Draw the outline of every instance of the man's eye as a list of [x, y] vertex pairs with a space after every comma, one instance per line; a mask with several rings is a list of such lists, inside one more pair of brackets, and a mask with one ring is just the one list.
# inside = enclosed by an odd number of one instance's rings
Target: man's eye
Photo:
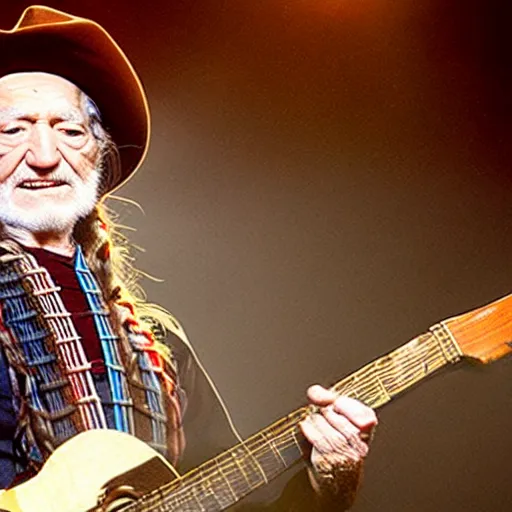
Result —
[[82, 130], [74, 129], [61, 129], [62, 133], [63, 133], [67, 136], [72, 137], [76, 137], [84, 135], [84, 133]]
[[2, 133], [8, 135], [15, 135], [22, 132], [22, 128], [20, 127], [12, 127], [10, 128], [6, 128], [2, 130]]

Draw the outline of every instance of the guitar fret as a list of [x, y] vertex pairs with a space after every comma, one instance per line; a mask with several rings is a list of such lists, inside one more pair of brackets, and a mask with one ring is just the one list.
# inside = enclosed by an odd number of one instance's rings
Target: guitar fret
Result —
[[233, 498], [233, 500], [235, 503], [238, 499], [237, 495], [234, 490], [231, 483], [230, 484], [230, 480], [223, 469], [222, 464], [219, 463], [218, 459], [215, 459], [216, 469], [218, 470], [218, 474], [221, 476]]
[[260, 465], [259, 462], [246, 446], [242, 445], [239, 449], [233, 452], [231, 456], [237, 457], [242, 468], [243, 474], [251, 489], [254, 489], [268, 482], [267, 476]]
[[297, 425], [294, 425], [290, 432], [291, 437], [294, 444], [290, 446], [290, 451], [292, 448], [297, 451], [295, 451], [295, 461], [299, 460], [306, 452], [306, 448], [305, 447], [309, 445], [301, 433], [301, 436], [299, 440], [298, 436], [299, 430]]
[[[211, 481], [206, 477], [199, 474], [196, 479], [189, 482], [179, 482], [177, 487], [170, 484], [169, 489], [173, 492], [162, 501], [158, 494], [151, 494], [138, 501], [142, 505], [141, 510], [153, 510], [173, 512], [178, 510], [181, 512], [196, 512], [198, 504], [202, 511], [220, 512], [232, 503], [232, 500], [226, 501], [221, 501], [220, 496], [220, 492], [215, 492]], [[134, 505], [133, 509], [127, 506], [126, 511], [131, 510], [137, 510]], [[158, 504], [158, 509], [154, 508]]]
[[287, 467], [287, 463], [283, 456], [281, 452], [281, 448], [277, 446], [276, 445], [274, 440], [271, 435], [270, 435], [264, 431], [262, 434], [266, 440], [270, 448], [275, 455], [277, 460], [284, 466], [282, 467]]
[[255, 452], [255, 456], [265, 476], [265, 481], [267, 482], [275, 476], [281, 472], [282, 463], [280, 458], [276, 455], [275, 450], [265, 438], [264, 432], [261, 436], [263, 442], [261, 444]]
[[379, 399], [384, 403], [385, 403], [391, 400], [391, 396], [383, 382], [381, 378], [376, 373], [374, 380], [376, 384], [377, 388], [376, 392], [377, 398], [381, 398]]
[[[372, 376], [361, 379], [352, 378], [348, 384], [343, 381], [335, 387], [335, 391], [340, 394], [346, 395], [372, 405], [377, 404], [384, 403], [389, 400], [389, 394], [383, 381], [373, 374]], [[363, 382], [361, 383], [357, 386], [358, 382]]]
[[[199, 501], [205, 509], [209, 512], [219, 512], [223, 510], [232, 504], [232, 500], [228, 500], [222, 499], [221, 493], [219, 492], [216, 493], [212, 488], [203, 488], [203, 489], [199, 497]], [[194, 500], [197, 500], [197, 496], [198, 495], [194, 496]]]
[[462, 355], [460, 348], [453, 338], [452, 334], [447, 328], [444, 322], [439, 323], [429, 328], [442, 351], [447, 361], [451, 363], [454, 363], [461, 359]]
[[[141, 512], [155, 511], [162, 512], [175, 512], [179, 509], [179, 512], [198, 512], [198, 505], [201, 512], [219, 512], [223, 510], [220, 506], [214, 495], [210, 492], [201, 492], [200, 494], [193, 488], [185, 494], [179, 489], [173, 499], [160, 503], [158, 496], [152, 496], [152, 499], [148, 501], [139, 509], [133, 509], [133, 511], [138, 510]], [[126, 510], [130, 510], [130, 506]]]
[[280, 448], [280, 455], [283, 462], [285, 469], [292, 465], [303, 456], [304, 452], [302, 447], [295, 437], [295, 430], [294, 428], [288, 437], [289, 441], [286, 445]]
[[[347, 378], [337, 383], [333, 388], [338, 394], [344, 394], [360, 400], [372, 407], [379, 407], [390, 401], [394, 397], [420, 380], [445, 365], [448, 359], [444, 354], [439, 342], [432, 333], [428, 332], [414, 339], [390, 353], [367, 365]], [[455, 357], [451, 356], [451, 361], [455, 361]], [[450, 349], [445, 347], [445, 351]]]
[[191, 494], [194, 501], [196, 503], [199, 505], [200, 509], [201, 512], [207, 512], [208, 509], [204, 508], [202, 503], [197, 494], [197, 492], [193, 487], [192, 490]]
[[[432, 336], [426, 336], [426, 345], [421, 347], [421, 351], [414, 352], [411, 357], [410, 351], [405, 355], [409, 358], [406, 362], [408, 369], [404, 368], [405, 364], [400, 361], [393, 369], [393, 373], [389, 380], [388, 388], [392, 396], [396, 395], [406, 389], [445, 364], [443, 359], [436, 344], [432, 343]], [[426, 353], [421, 357], [424, 350]]]
[[254, 488], [254, 484], [251, 484], [250, 477], [244, 467], [239, 457], [234, 452], [230, 454], [232, 458], [233, 470], [235, 470], [235, 468], [242, 477], [238, 479], [237, 484], [238, 489], [241, 496], [248, 494]]
[[[210, 512], [223, 510], [236, 502], [251, 491], [265, 484], [280, 473], [299, 458], [302, 454], [301, 443], [295, 438], [295, 429], [288, 429], [281, 433], [277, 440], [273, 441], [271, 432], [263, 432], [250, 440], [250, 447], [246, 445], [241, 445], [230, 450], [227, 454], [205, 464], [200, 469], [195, 471], [189, 483], [174, 490], [173, 503], [181, 510], [197, 510], [197, 508], [189, 509], [187, 505], [192, 499]], [[193, 490], [199, 487], [199, 495]], [[293, 457], [290, 457], [290, 448], [292, 448]], [[286, 458], [280, 454], [283, 449]]]
[[[234, 491], [227, 476], [221, 468], [222, 464], [218, 459], [214, 459], [206, 464], [204, 468], [199, 471], [197, 477], [201, 482], [201, 489], [200, 498], [208, 511], [213, 510], [223, 510], [232, 504], [236, 502], [239, 498]], [[213, 504], [212, 497], [221, 508], [211, 508]], [[207, 504], [203, 501], [206, 496]]]

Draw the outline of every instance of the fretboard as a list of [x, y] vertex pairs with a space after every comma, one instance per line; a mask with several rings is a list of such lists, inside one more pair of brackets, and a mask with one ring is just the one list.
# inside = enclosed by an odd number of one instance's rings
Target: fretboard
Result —
[[[124, 508], [125, 512], [203, 511], [219, 512], [231, 506], [253, 491], [269, 482], [305, 456], [309, 451], [308, 444], [300, 432], [299, 422], [314, 410], [309, 407], [304, 407], [294, 412], [206, 463]], [[374, 408], [380, 407], [396, 396], [449, 363], [457, 363], [463, 355], [444, 323], [435, 325], [427, 332], [386, 355], [363, 367], [334, 385], [332, 389], [341, 394], [355, 398]]]

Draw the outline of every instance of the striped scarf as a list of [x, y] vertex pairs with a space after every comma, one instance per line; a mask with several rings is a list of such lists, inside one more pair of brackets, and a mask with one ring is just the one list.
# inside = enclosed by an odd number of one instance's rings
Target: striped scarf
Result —
[[153, 349], [154, 341], [150, 332], [141, 330], [131, 310], [121, 307], [122, 327], [114, 331], [111, 321], [111, 314], [106, 305], [96, 279], [88, 267], [81, 249], [77, 247], [75, 259], [75, 272], [92, 314], [102, 349], [106, 368], [107, 392], [100, 390], [98, 379], [92, 372], [70, 314], [64, 306], [57, 287], [46, 269], [41, 267], [33, 256], [25, 252], [13, 241], [0, 242], [0, 292], [1, 320], [4, 330], [0, 340], [13, 374], [12, 385], [18, 404], [19, 422], [17, 436], [19, 448], [32, 464], [40, 464], [62, 442], [84, 430], [99, 428], [114, 428], [137, 436], [174, 461], [182, 450], [181, 409], [175, 388], [176, 374]]

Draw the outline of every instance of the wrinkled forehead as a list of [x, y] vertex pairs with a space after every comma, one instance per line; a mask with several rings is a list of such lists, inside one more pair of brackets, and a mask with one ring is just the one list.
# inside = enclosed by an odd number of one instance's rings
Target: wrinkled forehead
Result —
[[68, 120], [84, 120], [83, 94], [79, 88], [65, 78], [55, 75], [39, 72], [24, 72], [5, 75], [0, 78], [0, 116], [7, 117], [31, 116], [42, 111], [50, 111], [56, 114], [65, 114], [65, 118], [71, 118]]

